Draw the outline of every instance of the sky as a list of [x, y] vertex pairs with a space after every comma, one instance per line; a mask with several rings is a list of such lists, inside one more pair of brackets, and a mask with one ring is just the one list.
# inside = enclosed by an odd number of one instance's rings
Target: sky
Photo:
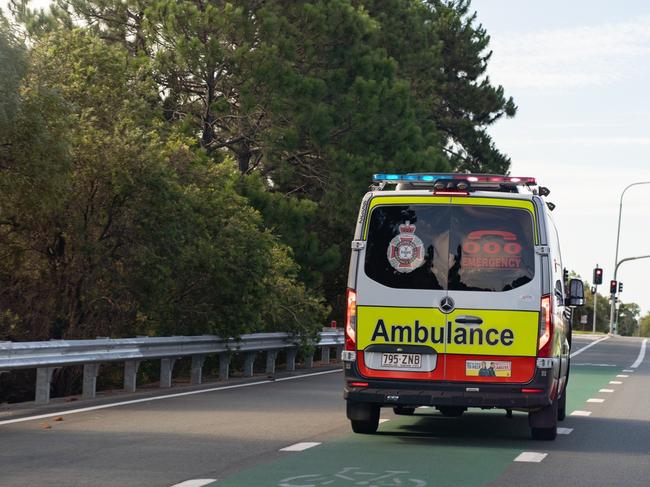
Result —
[[[604, 270], [604, 284], [598, 291], [606, 295], [613, 275], [620, 194], [629, 183], [650, 180], [650, 1], [547, 0], [543, 2], [530, 0], [473, 0], [472, 7], [491, 38], [492, 57], [489, 63], [488, 73], [493, 83], [502, 85], [519, 107], [515, 118], [499, 120], [490, 130], [497, 146], [512, 158], [512, 176], [533, 176], [552, 191], [547, 199], [557, 205], [553, 213], [560, 235], [564, 265], [591, 282], [593, 269], [598, 263]], [[626, 191], [623, 202], [619, 259], [650, 254], [650, 188], [650, 184], [633, 187]], [[645, 313], [650, 311], [650, 259], [623, 263], [617, 275], [623, 283], [622, 302], [637, 302]]]
[[[596, 263], [604, 268], [604, 284], [598, 291], [607, 295], [610, 280], [613, 276], [619, 201], [622, 190], [630, 183], [650, 180], [650, 95], [650, 2], [643, 0], [570, 0], [473, 0], [472, 7], [491, 38], [490, 48], [493, 52], [488, 71], [491, 81], [504, 87], [508, 96], [513, 96], [519, 108], [515, 118], [499, 120], [490, 130], [497, 146], [512, 158], [511, 175], [533, 176], [552, 191], [547, 199], [557, 205], [553, 215], [559, 230], [565, 266], [590, 281]], [[650, 184], [633, 187], [626, 192], [623, 204], [619, 259], [650, 254]], [[644, 313], [650, 312], [650, 259], [624, 263], [617, 276], [624, 284], [622, 301], [639, 303]], [[45, 6], [48, 0], [36, 0], [32, 5]], [[0, 7], [5, 7], [7, 0], [0, 0]]]

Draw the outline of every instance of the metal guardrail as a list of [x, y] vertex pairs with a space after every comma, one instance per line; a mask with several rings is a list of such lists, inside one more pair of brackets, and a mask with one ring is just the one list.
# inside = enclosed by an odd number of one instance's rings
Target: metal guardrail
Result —
[[[83, 365], [82, 399], [96, 398], [96, 383], [101, 363], [124, 362], [124, 389], [128, 392], [135, 392], [137, 384], [137, 373], [141, 360], [161, 359], [160, 387], [165, 388], [171, 387], [174, 364], [180, 358], [191, 356], [191, 384], [201, 384], [203, 364], [207, 355], [217, 354], [219, 358], [219, 380], [229, 379], [230, 360], [233, 353], [244, 353], [244, 376], [252, 376], [256, 355], [260, 352], [266, 352], [266, 373], [274, 373], [279, 351], [286, 351], [286, 370], [294, 370], [298, 346], [293, 336], [286, 333], [260, 333], [243, 335], [237, 340], [208, 335], [203, 336], [147, 337], [116, 339], [100, 338], [93, 340], [56, 340], [36, 342], [0, 342], [0, 372], [19, 369], [37, 368], [35, 402], [40, 405], [49, 403], [52, 375], [55, 369], [66, 366]], [[343, 348], [344, 340], [342, 330], [323, 330], [315, 346], [321, 349], [322, 362], [330, 362], [330, 348], [337, 348], [338, 353]], [[305, 367], [313, 367], [313, 356], [305, 358]]]

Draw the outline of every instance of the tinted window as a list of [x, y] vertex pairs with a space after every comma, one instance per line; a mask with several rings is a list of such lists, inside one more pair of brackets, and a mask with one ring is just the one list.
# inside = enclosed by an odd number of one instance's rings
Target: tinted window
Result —
[[447, 253], [450, 225], [450, 207], [439, 205], [423, 206], [413, 205], [411, 206], [385, 206], [375, 208], [371, 215], [365, 263], [365, 272], [370, 278], [389, 287], [413, 289], [445, 289], [447, 284], [448, 252]]
[[388, 287], [408, 289], [433, 289], [503, 291], [518, 287], [532, 280], [534, 273], [534, 252], [532, 220], [529, 211], [511, 208], [437, 205], [379, 206], [373, 210], [370, 220], [364, 272], [372, 279]]

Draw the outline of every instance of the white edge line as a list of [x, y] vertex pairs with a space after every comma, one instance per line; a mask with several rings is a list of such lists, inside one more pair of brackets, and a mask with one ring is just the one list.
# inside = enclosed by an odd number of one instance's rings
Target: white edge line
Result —
[[609, 338], [609, 336], [605, 336], [601, 338], [595, 341], [594, 341], [570, 354], [570, 358], [572, 358], [576, 356], [591, 347]]
[[328, 374], [342, 371], [340, 368], [331, 370], [280, 378], [273, 380], [268, 380], [225, 386], [216, 387], [205, 389], [177, 393], [160, 396], [150, 397], [94, 406], [50, 413], [0, 421], [0, 426], [5, 425], [49, 418], [54, 417], [93, 411], [115, 407], [142, 403], [166, 399], [189, 396], [211, 392], [249, 387], [283, 381], [285, 381]]
[[646, 337], [642, 342], [640, 351], [638, 356], [636, 360], [630, 367], [630, 368], [634, 369], [638, 368], [641, 363], [642, 363], [645, 356], [646, 350], [646, 345], [648, 340]]

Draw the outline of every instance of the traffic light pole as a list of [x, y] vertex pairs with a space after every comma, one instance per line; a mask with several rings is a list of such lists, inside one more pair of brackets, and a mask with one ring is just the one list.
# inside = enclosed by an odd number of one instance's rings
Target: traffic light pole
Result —
[[597, 307], [597, 298], [598, 294], [597, 293], [597, 289], [598, 285], [594, 284], [593, 305], [594, 308], [593, 313], [592, 332], [595, 333], [596, 331], [596, 327]]
[[[616, 288], [613, 293], [611, 293], [610, 319], [610, 326], [609, 333], [612, 334], [616, 331], [617, 324], [615, 320], [616, 318]], [[628, 261], [641, 259], [650, 258], [650, 255], [642, 255], [644, 256], [631, 257], [623, 259], [618, 262], [615, 267], [614, 276], [613, 280], [618, 283], [617, 277], [617, 273], [619, 266], [623, 263]]]

